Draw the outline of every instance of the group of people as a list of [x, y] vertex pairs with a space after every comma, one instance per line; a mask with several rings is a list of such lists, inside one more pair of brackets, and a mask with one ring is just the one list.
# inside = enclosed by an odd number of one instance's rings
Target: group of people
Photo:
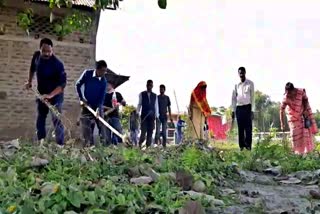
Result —
[[[125, 106], [126, 102], [120, 93], [115, 91], [114, 84], [105, 78], [108, 67], [106, 61], [102, 60], [96, 63], [95, 69], [88, 69], [84, 71], [76, 83], [75, 87], [82, 107], [81, 116], [82, 133], [86, 144], [94, 145], [93, 129], [97, 124], [103, 144], [108, 145], [121, 143], [121, 138], [115, 135], [98, 120], [99, 116], [103, 117], [113, 128], [122, 133], [119, 111], [119, 105]], [[167, 130], [168, 118], [172, 124], [171, 103], [169, 96], [165, 95], [166, 86], [160, 85], [160, 94], [156, 95], [153, 91], [153, 80], [147, 80], [146, 90], [140, 93], [137, 108], [131, 112], [129, 123], [133, 144], [141, 146], [145, 140], [147, 147], [151, 146], [154, 128], [156, 130], [155, 143], [159, 145], [162, 136], [162, 145], [166, 148], [167, 140]], [[64, 69], [64, 65], [53, 53], [53, 44], [50, 39], [45, 38], [40, 41], [40, 50], [35, 52], [32, 58], [28, 80], [25, 86], [28, 90], [32, 88], [32, 80], [36, 72], [37, 78], [37, 88], [43, 99], [55, 106], [57, 110], [61, 113], [64, 96], [64, 90], [67, 80], [67, 76]], [[318, 131], [316, 123], [311, 110], [305, 89], [295, 88], [291, 82], [286, 84], [284, 98], [280, 109], [281, 129], [284, 130], [284, 115], [286, 111], [294, 152], [301, 154], [309, 152], [314, 149], [313, 137]], [[239, 67], [238, 72], [240, 80], [234, 87], [232, 95], [232, 120], [237, 120], [238, 128], [239, 146], [241, 150], [245, 149], [252, 150], [252, 122], [254, 118], [254, 83], [246, 77], [246, 71], [245, 67]], [[208, 127], [207, 118], [211, 113], [211, 109], [207, 101], [206, 94], [207, 84], [202, 80], [192, 92], [189, 107], [189, 114], [192, 137], [204, 140]], [[37, 98], [37, 116], [36, 125], [38, 141], [46, 138], [46, 118], [49, 112], [48, 106]], [[64, 127], [58, 116], [52, 113], [52, 120], [54, 125], [57, 145], [64, 146]], [[184, 121], [179, 116], [177, 138], [180, 143], [182, 139], [182, 133], [181, 129], [184, 125]], [[89, 111], [87, 107], [94, 109], [95, 114]], [[140, 127], [142, 132], [138, 138]]]
[[[120, 105], [125, 106], [126, 102], [121, 94], [115, 91], [115, 84], [109, 80], [106, 79], [105, 75], [108, 70], [107, 64], [103, 59], [96, 63], [96, 68], [85, 70], [77, 81], [75, 85], [81, 107], [81, 111], [80, 122], [85, 145], [95, 146], [93, 131], [96, 125], [98, 127], [101, 143], [106, 145], [122, 143], [122, 139], [101, 123], [98, 117], [101, 117], [119, 133], [123, 133], [120, 117], [119, 110]], [[139, 102], [137, 108], [131, 113], [129, 123], [130, 124], [131, 138], [134, 144], [141, 146], [145, 140], [148, 148], [152, 143], [152, 135], [155, 127], [156, 128], [155, 143], [159, 144], [162, 136], [162, 145], [166, 148], [167, 138], [167, 124], [168, 118], [173, 123], [171, 112], [171, 102], [169, 97], [165, 93], [165, 85], [160, 85], [160, 94], [158, 95], [152, 92], [153, 86], [153, 80], [148, 80], [146, 85], [147, 89], [139, 94]], [[35, 52], [32, 58], [28, 80], [25, 86], [28, 90], [32, 88], [32, 82], [35, 72], [37, 76], [37, 90], [41, 95], [43, 100], [47, 101], [57, 109], [61, 113], [64, 95], [64, 90], [67, 80], [67, 76], [64, 69], [64, 64], [53, 53], [53, 44], [50, 39], [45, 38], [40, 41], [40, 50]], [[46, 136], [46, 118], [49, 112], [49, 108], [41, 99], [37, 99], [37, 120], [36, 125], [37, 133], [37, 137], [39, 141], [43, 140]], [[60, 119], [56, 114], [52, 114], [52, 118], [55, 129], [56, 142], [60, 146], [64, 146], [64, 127]], [[182, 138], [181, 127], [183, 127], [181, 117], [178, 123], [178, 140]], [[140, 136], [138, 139], [139, 130], [141, 122], [141, 131]], [[96, 113], [94, 114], [88, 109], [93, 109]]]
[[[286, 112], [288, 125], [290, 130], [290, 135], [292, 143], [292, 149], [297, 154], [305, 154], [312, 151], [314, 148], [314, 136], [318, 131], [317, 125], [311, 109], [305, 89], [297, 88], [289, 81], [285, 86], [285, 90], [284, 97], [281, 104], [280, 111], [281, 130], [284, 132], [285, 128], [284, 119], [284, 115]], [[243, 67], [239, 67], [238, 72], [241, 81], [235, 85], [232, 96], [232, 119], [237, 119], [238, 127], [239, 146], [241, 150], [246, 149], [251, 150], [252, 146], [252, 122], [254, 118], [254, 113], [255, 109], [254, 102], [254, 83], [250, 80], [246, 78], [246, 69]]]
[[[285, 86], [285, 91], [283, 100], [281, 104], [280, 111], [281, 130], [285, 131], [284, 116], [286, 112], [292, 143], [292, 149], [297, 154], [304, 154], [310, 152], [314, 149], [314, 136], [318, 131], [317, 125], [311, 109], [305, 89], [295, 88], [292, 83], [288, 82]], [[236, 119], [238, 126], [238, 141], [241, 152], [243, 149], [250, 150], [252, 149], [252, 131], [255, 107], [254, 90], [254, 83], [250, 80], [246, 78], [246, 69], [241, 66], [238, 70], [240, 81], [236, 83], [232, 93], [232, 120]], [[206, 83], [202, 81], [198, 85], [192, 92], [190, 101], [189, 114], [193, 128], [191, 132], [194, 138], [203, 139], [205, 134], [205, 130], [208, 128], [207, 117], [212, 114], [206, 98]]]

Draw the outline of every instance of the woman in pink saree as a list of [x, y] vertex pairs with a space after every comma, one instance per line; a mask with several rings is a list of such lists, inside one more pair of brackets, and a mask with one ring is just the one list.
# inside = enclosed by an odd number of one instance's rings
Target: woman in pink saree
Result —
[[284, 130], [284, 112], [286, 111], [287, 118], [290, 131], [290, 135], [292, 139], [292, 148], [295, 154], [305, 154], [312, 151], [315, 148], [313, 140], [314, 135], [318, 132], [317, 126], [309, 104], [308, 98], [304, 89], [295, 88], [293, 84], [289, 82], [285, 87], [285, 95], [280, 108], [280, 113], [281, 129]]

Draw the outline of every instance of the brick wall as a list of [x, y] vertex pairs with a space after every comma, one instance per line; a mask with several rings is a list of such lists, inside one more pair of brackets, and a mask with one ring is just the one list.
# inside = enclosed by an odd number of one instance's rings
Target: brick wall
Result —
[[[39, 45], [40, 39], [34, 39], [32, 35], [28, 37], [16, 24], [16, 19], [17, 9], [12, 7], [0, 8], [0, 24], [4, 23], [6, 27], [6, 31], [5, 35], [0, 35], [0, 140], [11, 139], [19, 137], [28, 138], [33, 138], [35, 135], [35, 125], [36, 113], [35, 98], [32, 93], [22, 90], [28, 75], [28, 71], [33, 52], [38, 49]], [[79, 114], [79, 107], [74, 87], [75, 80], [79, 77], [83, 70], [92, 66], [95, 58], [95, 41], [96, 29], [94, 26], [93, 32], [84, 43], [79, 43], [76, 38], [76, 35], [71, 35], [60, 42], [55, 40], [55, 36], [51, 35], [50, 37], [53, 41], [55, 54], [64, 62], [68, 80], [67, 86], [65, 92], [64, 114], [71, 120], [72, 125], [68, 124], [68, 128], [72, 129], [73, 133], [77, 135], [77, 128], [75, 124]], [[41, 14], [48, 9], [44, 6], [35, 4], [31, 5], [35, 11]], [[48, 117], [48, 124], [51, 124], [50, 117]], [[49, 35], [44, 35], [40, 34], [40, 38]], [[27, 5], [21, 4], [19, 5], [24, 7]], [[37, 83], [34, 80], [34, 85]]]

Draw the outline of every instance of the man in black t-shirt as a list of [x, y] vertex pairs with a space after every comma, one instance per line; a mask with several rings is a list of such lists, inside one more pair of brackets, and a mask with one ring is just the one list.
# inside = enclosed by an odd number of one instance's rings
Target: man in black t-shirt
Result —
[[[114, 87], [112, 82], [108, 82], [107, 91], [105, 95], [104, 105], [105, 113], [105, 118], [108, 123], [115, 129], [120, 133], [122, 133], [122, 127], [120, 121], [119, 106], [121, 105], [125, 106], [127, 104], [126, 103], [121, 94], [121, 93], [114, 91]], [[120, 138], [114, 134], [113, 134], [111, 130], [107, 128], [106, 133], [106, 145], [110, 145], [111, 143], [115, 145], [122, 142], [121, 138]]]
[[[156, 131], [155, 140], [156, 144], [159, 144], [160, 138], [161, 135], [162, 137], [162, 143], [163, 147], [166, 147], [167, 135], [167, 122], [168, 118], [167, 117], [167, 113], [169, 113], [169, 117], [172, 124], [173, 122], [171, 114], [171, 102], [169, 96], [165, 95], [165, 85], [160, 85], [160, 95], [158, 95], [159, 114], [159, 118], [156, 122]], [[160, 130], [160, 125], [161, 127], [161, 133]]]

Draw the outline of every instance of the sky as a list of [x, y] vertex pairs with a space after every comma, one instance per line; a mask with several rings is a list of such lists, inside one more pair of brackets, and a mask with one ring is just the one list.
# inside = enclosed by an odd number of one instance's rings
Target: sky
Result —
[[[320, 6], [320, 0], [240, 0], [168, 0], [167, 10], [161, 10], [157, 4], [157, 0], [126, 0], [120, 3], [120, 9], [116, 11], [109, 10], [102, 12], [97, 37], [97, 60], [103, 59], [107, 61], [109, 68], [119, 74], [130, 76], [130, 80], [117, 89], [124, 97], [128, 104], [137, 105], [139, 93], [146, 89], [146, 81], [151, 78], [154, 82], [154, 92], [159, 93], [159, 84], [165, 84], [167, 89], [166, 94], [170, 96], [173, 112], [186, 111], [186, 107], [189, 103], [191, 92], [201, 80], [207, 81], [207, 98], [210, 106], [230, 106], [232, 90], [239, 79], [237, 71], [240, 66], [244, 66], [247, 71], [247, 78], [255, 82], [255, 89], [271, 96], [273, 101], [281, 101], [283, 96], [285, 83], [291, 81], [297, 87], [305, 88], [313, 110], [320, 109], [319, 88], [317, 84], [320, 80], [317, 74], [320, 67], [320, 14], [318, 10]], [[174, 95], [176, 91], [177, 103]]]

